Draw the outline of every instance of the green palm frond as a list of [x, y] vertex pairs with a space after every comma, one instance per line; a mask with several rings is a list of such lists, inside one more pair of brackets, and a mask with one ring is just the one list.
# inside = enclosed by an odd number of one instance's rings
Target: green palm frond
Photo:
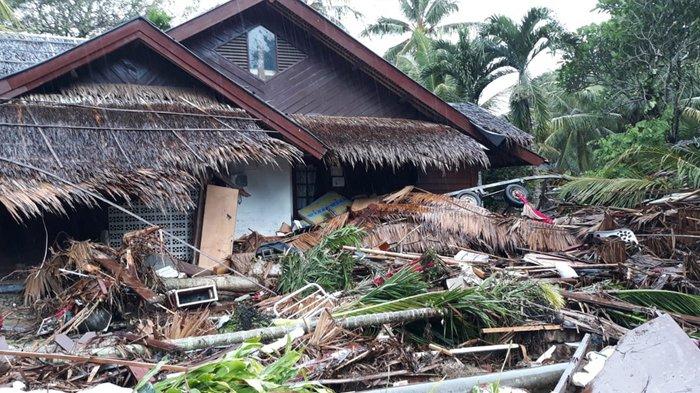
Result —
[[9, 5], [5, 0], [0, 0], [0, 22], [9, 22], [12, 24], [16, 24], [17, 22], [12, 9]]
[[580, 177], [568, 182], [560, 190], [560, 197], [566, 200], [571, 200], [581, 204], [609, 206], [624, 207], [633, 207], [639, 204], [648, 197], [649, 193], [656, 190], [662, 189], [666, 185], [660, 180], [636, 179], [630, 178], [612, 179], [592, 177]]
[[409, 24], [401, 20], [393, 18], [381, 17], [374, 23], [369, 25], [362, 31], [361, 35], [365, 37], [377, 36], [381, 37], [387, 35], [393, 35], [404, 34], [411, 31]]
[[671, 291], [663, 290], [635, 289], [637, 290], [624, 290], [608, 292], [615, 297], [621, 300], [641, 306], [653, 308], [669, 312], [693, 316], [700, 316], [700, 296]]

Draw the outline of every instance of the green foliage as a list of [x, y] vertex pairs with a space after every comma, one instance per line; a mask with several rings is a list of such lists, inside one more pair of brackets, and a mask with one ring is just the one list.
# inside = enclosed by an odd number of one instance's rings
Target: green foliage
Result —
[[533, 59], [545, 50], [553, 50], [563, 30], [559, 24], [553, 18], [549, 9], [536, 7], [530, 9], [519, 23], [505, 16], [499, 15], [492, 16], [482, 28], [481, 35], [494, 42], [492, 49], [493, 54], [505, 69], [510, 69], [518, 74], [518, 82], [513, 91], [510, 98], [510, 121], [519, 128], [529, 133], [535, 133], [535, 120], [542, 124], [547, 116], [547, 107], [545, 99], [538, 85], [532, 83], [528, 74], [528, 67]]
[[162, 30], [167, 30], [171, 28], [171, 23], [173, 16], [163, 9], [156, 7], [152, 7], [154, 8], [149, 8], [146, 12], [146, 18], [157, 27]]
[[560, 308], [564, 300], [554, 287], [543, 287], [535, 283], [494, 279], [487, 280], [480, 285], [471, 288], [434, 292], [426, 292], [382, 302], [357, 302], [348, 309], [332, 314], [335, 318], [426, 308], [442, 309], [445, 314], [444, 337], [450, 340], [477, 334], [479, 328], [504, 324], [521, 322], [523, 311], [537, 309], [536, 304], [544, 305], [551, 308]]
[[404, 20], [390, 17], [380, 17], [376, 22], [369, 25], [363, 30], [362, 35], [366, 37], [383, 37], [389, 35], [410, 35], [410, 37], [388, 50], [385, 55], [386, 60], [395, 62], [399, 55], [414, 53], [422, 37], [435, 37], [442, 33], [456, 31], [468, 25], [460, 23], [454, 24], [441, 24], [446, 18], [459, 10], [458, 0], [399, 0]]
[[598, 174], [607, 177], [631, 177], [653, 173], [656, 169], [655, 164], [646, 160], [639, 162], [637, 166], [631, 167], [625, 163], [621, 163], [620, 159], [626, 159], [631, 150], [641, 146], [648, 148], [657, 148], [666, 146], [665, 136], [669, 128], [669, 122], [665, 119], [642, 120], [624, 132], [612, 134], [598, 141], [595, 153], [595, 159], [599, 169]]
[[362, 19], [363, 15], [349, 4], [349, 0], [302, 0], [307, 4], [322, 15], [341, 28], [346, 29], [341, 20], [347, 17], [351, 17], [356, 20]]
[[449, 82], [450, 90], [442, 92], [437, 92], [433, 89], [442, 98], [454, 102], [467, 102], [478, 103], [483, 90], [494, 81], [510, 71], [503, 69], [503, 63], [491, 49], [494, 44], [488, 40], [480, 38], [471, 39], [467, 30], [461, 30], [456, 44], [443, 40], [435, 42], [433, 46], [434, 54], [429, 63], [422, 67], [420, 74], [422, 81], [431, 78]]
[[102, 32], [119, 24], [129, 19], [143, 14], [147, 10], [159, 6], [162, 0], [25, 0], [9, 0], [10, 4], [16, 11], [21, 23], [32, 32], [53, 34], [65, 36], [86, 37]]
[[700, 58], [700, 12], [696, 0], [599, 0], [598, 8], [610, 15], [609, 21], [585, 27], [563, 40], [564, 62], [560, 75], [562, 83], [571, 91], [579, 90], [593, 84], [603, 86], [617, 96], [617, 101], [631, 113], [635, 113], [632, 123], [645, 119], [659, 118], [668, 109], [671, 114], [667, 137], [672, 143], [677, 140], [686, 94], [692, 92], [697, 83], [698, 65]]
[[17, 21], [12, 9], [6, 0], [0, 0], [0, 30], [2, 30], [3, 26], [12, 25], [16, 25]]
[[653, 308], [669, 312], [693, 316], [700, 316], [700, 296], [665, 290], [637, 289], [635, 290], [623, 290], [610, 292], [614, 297], [640, 306]]
[[308, 283], [316, 283], [328, 291], [334, 291], [351, 288], [353, 284], [352, 272], [355, 265], [355, 259], [350, 253], [341, 251], [343, 246], [359, 246], [365, 234], [361, 229], [353, 226], [347, 226], [332, 232], [320, 241], [318, 245], [304, 253], [292, 251], [281, 258], [282, 274], [278, 286], [279, 290], [284, 293], [292, 292], [304, 286]]
[[625, 178], [620, 178], [612, 179], [596, 177], [585, 177], [572, 180], [560, 188], [560, 197], [566, 200], [572, 200], [579, 204], [624, 207], [633, 207], [639, 204], [647, 197], [649, 192], [663, 188], [663, 182], [656, 180]]
[[425, 293], [429, 288], [429, 284], [425, 281], [420, 272], [410, 268], [402, 268], [388, 279], [381, 285], [372, 289], [360, 298], [357, 304], [367, 305], [380, 304], [389, 301], [406, 298], [415, 295]]
[[217, 361], [200, 366], [188, 372], [154, 384], [154, 388], [157, 393], [197, 392], [203, 393], [214, 392], [231, 392], [252, 393], [281, 392], [318, 393], [331, 391], [319, 384], [308, 382], [290, 384], [289, 381], [299, 376], [300, 371], [296, 366], [301, 356], [299, 352], [287, 348], [286, 352], [278, 359], [266, 367], [252, 356], [256, 352], [263, 346], [257, 342], [246, 342], [240, 348]]

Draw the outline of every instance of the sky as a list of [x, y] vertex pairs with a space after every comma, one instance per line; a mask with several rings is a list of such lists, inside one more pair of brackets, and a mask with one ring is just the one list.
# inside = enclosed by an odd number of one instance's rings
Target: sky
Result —
[[[552, 10], [557, 20], [568, 30], [574, 30], [580, 27], [605, 20], [606, 16], [594, 10], [597, 0], [461, 0], [459, 11], [446, 20], [447, 23], [458, 22], [480, 22], [495, 14], [501, 14], [519, 21], [530, 7], [546, 7]], [[347, 0], [348, 4], [363, 14], [363, 19], [358, 21], [348, 17], [343, 22], [351, 34], [371, 49], [381, 55], [389, 48], [401, 41], [401, 37], [393, 37], [373, 38], [361, 37], [361, 33], [365, 26], [375, 21], [382, 16], [401, 18], [401, 14], [398, 0]], [[557, 68], [559, 61], [558, 57], [546, 53], [540, 55], [531, 63], [530, 70], [533, 77]], [[213, 7], [224, 2], [223, 0], [200, 0], [197, 7], [192, 7], [193, 2], [189, 0], [171, 0], [173, 4], [172, 12], [177, 16], [182, 15], [187, 8], [197, 8], [199, 12]], [[506, 76], [491, 85], [484, 93], [482, 100], [487, 99], [509, 87], [518, 79], [514, 76]], [[182, 22], [181, 18], [175, 22]]]

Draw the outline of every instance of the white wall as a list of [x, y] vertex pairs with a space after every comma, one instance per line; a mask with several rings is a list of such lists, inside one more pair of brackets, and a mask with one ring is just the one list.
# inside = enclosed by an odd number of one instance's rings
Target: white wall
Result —
[[243, 189], [252, 195], [243, 198], [238, 207], [235, 238], [248, 234], [251, 229], [265, 235], [274, 235], [284, 221], [289, 224], [293, 215], [292, 170], [290, 163], [281, 161], [278, 165], [260, 165], [256, 164], [235, 166], [231, 168], [231, 174], [244, 173], [248, 176], [248, 185]]

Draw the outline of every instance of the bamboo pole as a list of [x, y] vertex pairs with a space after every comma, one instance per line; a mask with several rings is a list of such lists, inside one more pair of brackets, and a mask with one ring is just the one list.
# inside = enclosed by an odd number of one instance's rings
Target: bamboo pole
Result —
[[[318, 319], [308, 321], [303, 319], [300, 323], [287, 326], [280, 326], [244, 331], [178, 339], [164, 340], [169, 344], [175, 345], [187, 351], [213, 347], [224, 346], [240, 343], [253, 338], [274, 339], [282, 337], [298, 328], [303, 328], [306, 333], [313, 331], [318, 323]], [[360, 327], [405, 322], [440, 316], [441, 311], [430, 308], [419, 309], [355, 316], [337, 320], [335, 324], [346, 329], [354, 329]]]
[[245, 278], [229, 275], [224, 275], [220, 276], [209, 276], [186, 278], [160, 278], [166, 290], [191, 288], [210, 285], [214, 284], [218, 290], [237, 292], [254, 292], [258, 290], [260, 285], [254, 278]]
[[[151, 369], [157, 366], [157, 364], [145, 362], [119, 359], [90, 356], [71, 355], [63, 354], [33, 352], [29, 352], [10, 350], [0, 350], [0, 355], [24, 358], [40, 358], [54, 360], [63, 360], [75, 363], [89, 363], [105, 365], [113, 365], [139, 367]], [[185, 372], [189, 369], [183, 366], [171, 365], [161, 365], [161, 369], [165, 371], [181, 372]]]

